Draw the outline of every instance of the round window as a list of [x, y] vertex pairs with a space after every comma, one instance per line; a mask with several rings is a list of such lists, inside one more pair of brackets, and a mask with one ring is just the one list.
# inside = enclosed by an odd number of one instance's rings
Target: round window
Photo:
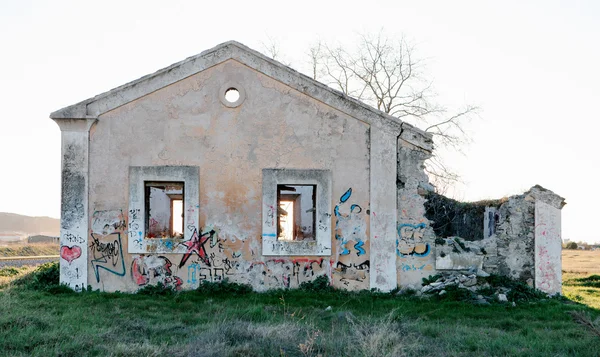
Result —
[[220, 94], [220, 99], [223, 104], [227, 107], [233, 108], [239, 106], [245, 99], [245, 92], [243, 88], [238, 84], [233, 84], [229, 83], [221, 87]]

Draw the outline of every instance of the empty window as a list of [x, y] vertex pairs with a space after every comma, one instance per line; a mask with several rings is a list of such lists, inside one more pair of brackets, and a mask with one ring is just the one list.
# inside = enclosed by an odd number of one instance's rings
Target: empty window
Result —
[[331, 229], [331, 174], [330, 170], [310, 169], [263, 169], [262, 182], [263, 203], [262, 212], [262, 252], [264, 256], [327, 256], [331, 254], [331, 244], [332, 240]]
[[240, 92], [235, 88], [228, 88], [225, 93], [225, 100], [232, 104], [238, 101], [240, 97]]
[[290, 241], [307, 240], [315, 240], [316, 197], [316, 185], [289, 185], [281, 184], [277, 186], [277, 205], [278, 209], [277, 214], [278, 229], [277, 234], [278, 240]]
[[146, 238], [179, 238], [183, 237], [183, 226], [184, 182], [145, 182], [145, 207], [147, 207], [145, 214], [145, 226]]

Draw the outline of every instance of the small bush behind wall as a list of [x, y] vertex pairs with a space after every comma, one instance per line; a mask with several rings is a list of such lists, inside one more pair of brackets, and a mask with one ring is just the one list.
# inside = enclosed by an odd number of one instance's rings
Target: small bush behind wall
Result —
[[428, 220], [432, 222], [432, 227], [437, 237], [445, 238], [450, 237], [457, 236], [469, 241], [483, 240], [484, 224], [484, 216], [486, 207], [498, 207], [507, 200], [506, 199], [492, 200], [487, 200], [475, 202], [462, 202], [454, 200], [434, 192], [429, 192], [426, 197], [425, 208], [425, 215]]

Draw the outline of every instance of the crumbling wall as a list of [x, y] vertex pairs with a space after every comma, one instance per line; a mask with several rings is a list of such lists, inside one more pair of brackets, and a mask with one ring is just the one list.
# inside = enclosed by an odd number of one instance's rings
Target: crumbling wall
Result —
[[[426, 210], [425, 214], [436, 234], [435, 245], [435, 268], [437, 272], [451, 271], [476, 273], [480, 276], [496, 274], [519, 280], [550, 293], [560, 293], [560, 209], [565, 204], [563, 198], [539, 186], [534, 186], [525, 193], [497, 200], [492, 200], [469, 203], [456, 201], [431, 192], [427, 194]], [[547, 226], [548, 230], [538, 230], [540, 224]]]
[[397, 172], [397, 204], [398, 210], [397, 214], [398, 220], [396, 250], [397, 257], [396, 262], [398, 286], [417, 286], [421, 284], [422, 278], [435, 274], [435, 255], [433, 251], [435, 236], [434, 230], [425, 214], [426, 194], [433, 190], [423, 169], [424, 163], [431, 155], [431, 138], [419, 135], [413, 131], [403, 130], [398, 139]]

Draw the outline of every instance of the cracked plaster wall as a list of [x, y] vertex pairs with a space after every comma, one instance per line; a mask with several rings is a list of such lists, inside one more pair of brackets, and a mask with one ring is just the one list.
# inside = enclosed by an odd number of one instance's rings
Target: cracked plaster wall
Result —
[[[335, 286], [350, 289], [369, 289], [369, 258], [370, 126], [288, 87], [233, 60], [230, 60], [101, 115], [90, 133], [90, 232], [88, 281], [92, 287], [110, 291], [132, 291], [158, 281], [180, 288], [195, 288], [202, 279], [216, 281], [226, 277], [231, 281], [251, 284], [256, 289], [294, 287], [319, 275], [330, 276]], [[154, 166], [158, 165], [186, 165], [199, 167], [200, 175], [199, 225], [193, 227], [206, 252], [205, 259], [194, 253], [184, 261], [185, 254], [129, 254], [127, 244], [128, 176], [129, 166]], [[332, 173], [332, 207], [338, 207], [339, 216], [331, 213], [332, 243], [333, 255], [321, 257], [286, 256], [282, 257], [263, 257], [261, 253], [262, 185], [261, 172], [262, 168], [327, 169]], [[233, 83], [244, 87], [246, 99], [239, 107], [227, 108], [219, 101], [219, 89], [223, 83]]]

